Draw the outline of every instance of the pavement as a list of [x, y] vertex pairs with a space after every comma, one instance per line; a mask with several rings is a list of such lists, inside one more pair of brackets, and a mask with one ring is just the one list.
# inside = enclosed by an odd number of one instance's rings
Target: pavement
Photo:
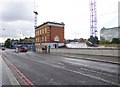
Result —
[[65, 53], [50, 53], [53, 55], [57, 55], [66, 57], [71, 58], [81, 59], [93, 61], [102, 62], [109, 63], [116, 64], [120, 65], [120, 58], [118, 57], [106, 56], [102, 56], [88, 55], [77, 54]]
[[0, 70], [1, 68], [0, 76], [1, 80], [0, 81], [0, 86], [13, 85], [20, 85], [16, 78], [10, 69], [4, 61], [0, 55], [0, 62], [1, 66]]

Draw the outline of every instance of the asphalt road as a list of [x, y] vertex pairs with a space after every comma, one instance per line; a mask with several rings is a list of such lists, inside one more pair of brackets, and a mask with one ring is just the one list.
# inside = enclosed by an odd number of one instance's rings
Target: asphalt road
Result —
[[119, 65], [107, 63], [99, 62], [92, 61], [80, 59], [75, 59], [61, 56], [46, 54], [40, 54], [32, 52], [15, 53], [14, 50], [7, 49], [2, 53], [2, 57], [4, 57], [6, 58], [22, 72], [33, 84], [38, 85], [120, 85], [120, 83], [118, 82], [120, 78], [120, 74], [118, 71], [120, 66]]

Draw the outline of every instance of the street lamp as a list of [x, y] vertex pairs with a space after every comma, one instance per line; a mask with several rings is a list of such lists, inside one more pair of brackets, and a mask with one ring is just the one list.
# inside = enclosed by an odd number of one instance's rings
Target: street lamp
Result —
[[1, 29], [1, 46], [3, 47], [4, 46], [3, 37], [3, 30], [4, 30], [6, 29]]

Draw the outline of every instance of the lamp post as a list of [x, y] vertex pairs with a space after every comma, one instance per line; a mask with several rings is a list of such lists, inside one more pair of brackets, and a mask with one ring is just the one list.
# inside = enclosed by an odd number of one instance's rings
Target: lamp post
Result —
[[[3, 31], [6, 29], [2, 29], [1, 39], [3, 39]], [[1, 46], [4, 47], [4, 42], [3, 43], [2, 41]]]

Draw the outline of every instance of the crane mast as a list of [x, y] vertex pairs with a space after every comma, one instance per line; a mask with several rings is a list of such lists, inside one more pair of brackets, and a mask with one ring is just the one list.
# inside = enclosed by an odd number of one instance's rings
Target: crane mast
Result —
[[96, 4], [96, 0], [90, 0], [90, 36], [94, 36], [93, 37], [97, 36], [97, 13]]
[[34, 1], [34, 12], [33, 10], [34, 16], [34, 28], [38, 27], [37, 26], [37, 17], [38, 13], [36, 9], [36, 5], [35, 0]]

